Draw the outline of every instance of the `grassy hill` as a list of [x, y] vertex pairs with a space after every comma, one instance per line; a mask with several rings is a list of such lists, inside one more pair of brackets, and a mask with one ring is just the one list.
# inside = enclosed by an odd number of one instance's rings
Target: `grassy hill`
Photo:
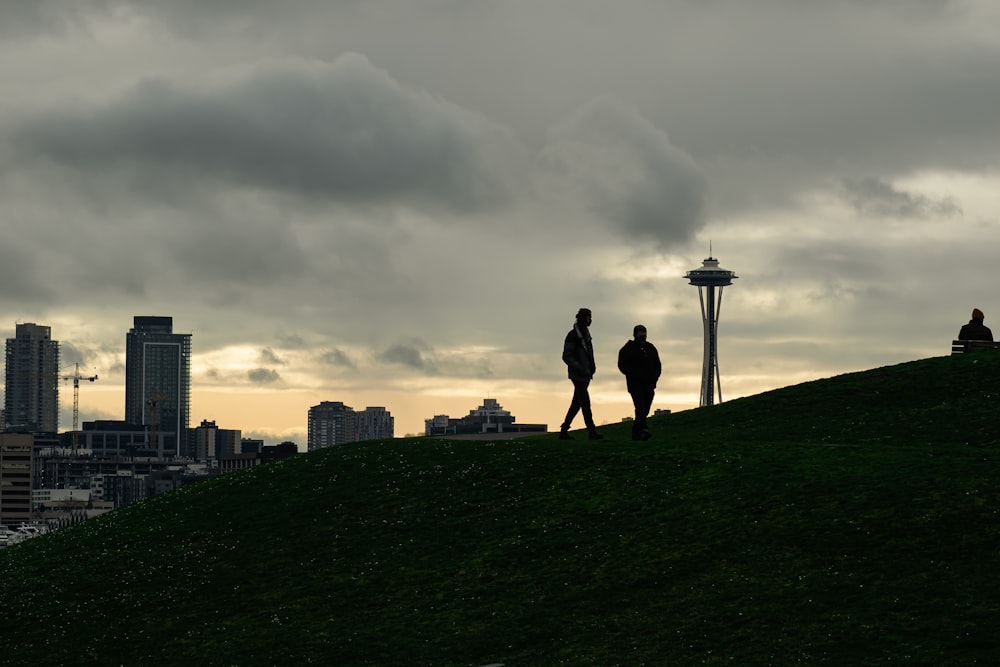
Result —
[[604, 427], [605, 441], [560, 441], [551, 435], [496, 442], [411, 439], [338, 446], [189, 487], [0, 552], [0, 663], [22, 665], [509, 665], [769, 665], [996, 664], [1000, 658], [1000, 403], [1000, 353], [929, 359], [831, 378], [652, 420], [655, 441], [632, 443], [625, 424]]

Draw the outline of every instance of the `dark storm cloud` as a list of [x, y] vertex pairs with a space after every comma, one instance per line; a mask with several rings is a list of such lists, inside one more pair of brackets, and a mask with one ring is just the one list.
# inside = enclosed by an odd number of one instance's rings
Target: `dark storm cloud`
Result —
[[462, 210], [495, 204], [509, 198], [513, 168], [521, 149], [508, 131], [479, 116], [423, 92], [403, 86], [359, 55], [347, 54], [332, 63], [309, 60], [267, 61], [200, 85], [166, 79], [146, 79], [103, 108], [54, 110], [21, 120], [10, 131], [21, 151], [89, 173], [107, 170], [143, 170], [196, 183], [208, 179], [349, 202], [367, 203], [391, 200], [422, 201]]
[[[82, 367], [81, 374], [86, 370], [87, 364], [96, 356], [95, 352], [89, 349], [82, 348], [69, 341], [60, 341], [60, 364], [67, 372], [75, 370], [75, 364], [79, 363]], [[87, 375], [92, 375], [88, 372]]]
[[0, 244], [0, 303], [11, 304], [23, 303], [30, 304], [37, 304], [46, 302], [55, 297], [57, 293], [48, 287], [36, 274], [39, 268], [37, 263], [31, 260], [33, 253], [28, 251], [19, 242]]
[[856, 210], [859, 215], [879, 218], [884, 217], [900, 219], [914, 219], [918, 220], [941, 217], [953, 217], [962, 215], [962, 209], [959, 203], [952, 198], [933, 199], [921, 194], [903, 191], [890, 184], [874, 178], [846, 179], [843, 183], [844, 195], [849, 204]]
[[568, 180], [577, 195], [589, 201], [595, 212], [623, 238], [629, 241], [652, 241], [662, 250], [691, 240], [704, 223], [703, 215], [706, 182], [694, 160], [686, 153], [672, 144], [668, 136], [632, 109], [610, 98], [603, 98], [586, 105], [568, 119], [551, 130], [540, 162], [547, 177]]
[[378, 356], [378, 360], [386, 364], [404, 366], [418, 371], [427, 376], [485, 379], [497, 377], [489, 355], [444, 347], [433, 347], [418, 338], [409, 341], [399, 342], [391, 345]]
[[250, 382], [257, 384], [268, 384], [276, 382], [281, 379], [279, 374], [275, 370], [264, 368], [256, 368], [248, 371], [247, 376]]
[[189, 219], [175, 221], [170, 231], [153, 232], [162, 235], [161, 246], [169, 263], [179, 265], [189, 277], [195, 277], [205, 285], [214, 289], [224, 285], [238, 285], [243, 292], [246, 287], [272, 287], [301, 276], [310, 265], [310, 253], [299, 246], [289, 226], [282, 221], [264, 218], [259, 220], [227, 218], [224, 212], [212, 216], [210, 223]]
[[303, 349], [307, 347], [306, 341], [302, 337], [295, 334], [289, 334], [287, 335], [279, 336], [279, 340], [282, 346], [283, 347], [289, 349]]
[[350, 368], [355, 368], [356, 366], [354, 362], [341, 350], [336, 348], [323, 353], [322, 357], [321, 357], [324, 363], [335, 366]]
[[258, 360], [259, 363], [271, 365], [286, 365], [288, 361], [280, 357], [270, 348], [265, 348], [261, 350]]
[[33, 0], [29, 2], [4, 2], [0, 11], [0, 35], [9, 38], [28, 37], [40, 34], [64, 34], [68, 29], [79, 26], [82, 18], [80, 4], [65, 0]]
[[413, 368], [427, 370], [427, 365], [422, 354], [421, 348], [425, 346], [415, 344], [399, 343], [391, 346], [384, 351], [380, 356], [381, 360], [388, 363], [406, 366]]
[[818, 244], [808, 239], [791, 239], [768, 255], [767, 271], [755, 277], [758, 282], [776, 285], [787, 284], [791, 281], [804, 284], [810, 281], [825, 285], [834, 279], [859, 285], [874, 283], [884, 279], [886, 274], [886, 256], [880, 248], [851, 241], [830, 239]]
[[[286, 0], [280, 4], [268, 0], [10, 0], [0, 4], [0, 34], [16, 38], [28, 38], [38, 35], [63, 35], [73, 30], [87, 30], [89, 22], [122, 16], [142, 16], [188, 39], [194, 39], [223, 31], [256, 35], [272, 30], [276, 24], [294, 24], [304, 12], [328, 11], [330, 3], [319, 0]], [[352, 5], [361, 5], [360, 0], [339, 0], [337, 10], [350, 12]]]

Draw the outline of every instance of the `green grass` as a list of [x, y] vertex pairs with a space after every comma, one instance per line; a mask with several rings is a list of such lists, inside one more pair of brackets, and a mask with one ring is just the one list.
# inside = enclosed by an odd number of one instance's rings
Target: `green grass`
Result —
[[827, 379], [651, 420], [653, 442], [629, 441], [627, 424], [604, 427], [605, 441], [558, 441], [554, 435], [490, 442], [410, 439], [339, 446], [195, 485], [0, 552], [0, 663], [22, 665], [486, 665], [771, 665], [996, 664], [1000, 658], [1000, 428], [1000, 353], [929, 359]]

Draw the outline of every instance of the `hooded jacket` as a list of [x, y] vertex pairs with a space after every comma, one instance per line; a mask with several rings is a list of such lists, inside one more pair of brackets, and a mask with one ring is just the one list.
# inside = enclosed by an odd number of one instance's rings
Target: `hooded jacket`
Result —
[[661, 362], [657, 350], [653, 344], [647, 341], [639, 342], [633, 339], [626, 342], [619, 352], [618, 361], [618, 368], [626, 377], [628, 391], [654, 389], [661, 374]]
[[958, 340], [969, 340], [990, 341], [994, 340], [991, 330], [983, 324], [983, 319], [972, 319], [969, 323], [962, 326], [958, 335]]
[[574, 325], [573, 329], [568, 332], [564, 341], [562, 360], [566, 363], [569, 380], [591, 380], [596, 371], [592, 340], [587, 329], [582, 330], [578, 325]]

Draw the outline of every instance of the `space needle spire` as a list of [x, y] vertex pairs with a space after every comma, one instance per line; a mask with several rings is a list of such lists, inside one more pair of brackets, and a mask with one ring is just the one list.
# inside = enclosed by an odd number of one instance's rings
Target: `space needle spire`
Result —
[[720, 313], [723, 287], [732, 284], [732, 280], [738, 278], [733, 271], [729, 271], [719, 266], [718, 260], [712, 257], [711, 243], [709, 257], [704, 260], [701, 268], [688, 271], [685, 275], [691, 285], [698, 286], [704, 330], [704, 347], [700, 402], [700, 406], [714, 405], [716, 393], [722, 403], [721, 388], [717, 360], [717, 342], [718, 322]]

